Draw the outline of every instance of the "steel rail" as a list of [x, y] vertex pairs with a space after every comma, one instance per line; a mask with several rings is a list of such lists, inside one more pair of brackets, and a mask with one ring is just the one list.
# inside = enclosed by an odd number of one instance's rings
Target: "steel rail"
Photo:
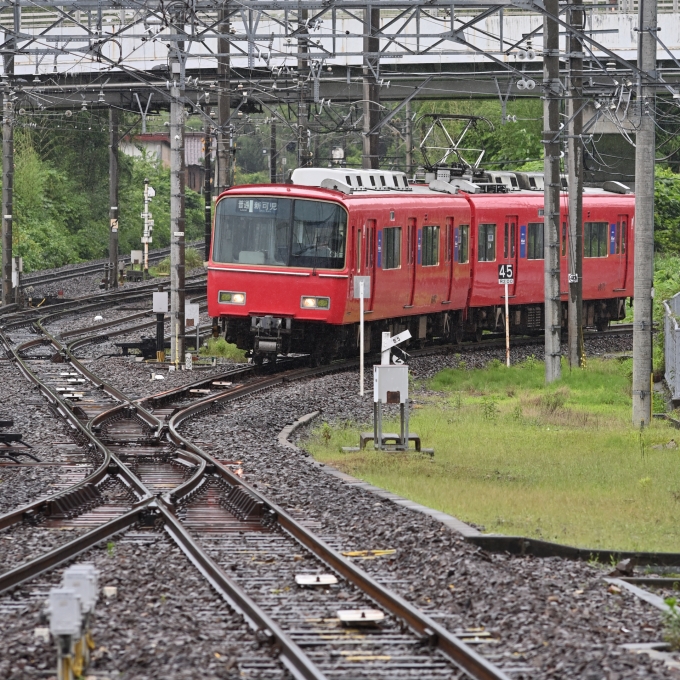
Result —
[[509, 680], [507, 675], [456, 637], [445, 628], [397, 594], [384, 587], [364, 571], [356, 566], [296, 520], [282, 508], [228, 469], [217, 460], [181, 435], [177, 430], [183, 421], [222, 402], [227, 402], [282, 383], [353, 367], [355, 361], [312, 369], [303, 369], [264, 379], [223, 394], [212, 395], [175, 413], [168, 423], [169, 438], [176, 444], [194, 452], [209, 461], [216, 473], [231, 485], [244, 487], [274, 513], [280, 526], [331, 568], [421, 635], [425, 636], [431, 644], [439, 648], [457, 667], [480, 680]]
[[199, 545], [171, 512], [161, 501], [158, 506], [165, 523], [165, 530], [221, 596], [229, 603], [232, 608], [243, 615], [252, 628], [262, 631], [279, 645], [282, 651], [280, 659], [296, 678], [303, 678], [307, 680], [326, 680], [326, 676], [319, 670], [297, 644], [291, 640], [272, 618], [267, 614], [235, 583], [227, 575]]
[[134, 508], [102, 525], [32, 560], [20, 564], [8, 571], [0, 575], [0, 595], [39, 575], [44, 572], [72, 559], [102, 541], [126, 529], [139, 520], [145, 509], [153, 502], [153, 498], [148, 498], [138, 503]]

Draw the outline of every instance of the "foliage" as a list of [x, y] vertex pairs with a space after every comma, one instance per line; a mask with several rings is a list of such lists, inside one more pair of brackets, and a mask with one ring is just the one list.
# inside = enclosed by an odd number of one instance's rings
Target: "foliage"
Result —
[[[187, 248], [185, 251], [185, 270], [188, 271], [203, 266], [203, 259], [200, 253], [193, 248]], [[161, 277], [168, 276], [170, 273], [171, 260], [168, 256], [162, 260], [154, 267], [150, 267], [150, 275], [156, 277]]]
[[[558, 385], [544, 386], [544, 365], [537, 360], [508, 368], [501, 364], [482, 369], [443, 371], [425, 385], [426, 392], [413, 391], [420, 407], [411, 412], [411, 430], [421, 435], [423, 446], [435, 448], [434, 458], [415, 453], [341, 452], [341, 446], [355, 446], [361, 431], [369, 429], [363, 424], [333, 426], [330, 441], [322, 428], [316, 428], [305, 447], [319, 460], [399, 495], [486, 527], [490, 531], [513, 535], [526, 535], [572, 545], [623, 550], [678, 550], [680, 539], [674, 529], [680, 517], [680, 471], [677, 448], [670, 444], [675, 432], [667, 422], [655, 420], [642, 432], [630, 424], [631, 361], [591, 359], [586, 369], [569, 372], [566, 368]], [[386, 416], [382, 424], [386, 431], [399, 426]], [[487, 417], [489, 403], [495, 403], [493, 424]]]
[[[108, 135], [105, 129], [109, 119], [92, 114], [90, 128], [68, 129], [57, 124], [40, 129], [16, 127], [15, 136], [14, 210], [13, 237], [16, 254], [24, 258], [24, 270], [28, 272], [107, 256], [109, 235]], [[119, 252], [125, 253], [138, 248], [142, 231], [143, 181], [147, 176], [156, 192], [152, 208], [155, 223], [153, 247], [168, 246], [170, 239], [170, 172], [153, 159], [129, 157], [119, 153]], [[188, 241], [201, 238], [204, 228], [204, 207], [199, 194], [187, 189], [185, 203], [185, 232]]]
[[207, 343], [202, 346], [200, 350], [200, 355], [210, 357], [222, 357], [234, 362], [241, 363], [245, 363], [245, 351], [239, 349], [233, 344], [229, 343], [223, 338], [210, 338]]
[[667, 168], [657, 167], [656, 172], [654, 209], [655, 235], [655, 246], [658, 251], [680, 253], [680, 175]]
[[670, 644], [672, 649], [676, 650], [680, 649], [680, 610], [677, 606], [677, 599], [674, 597], [667, 597], [665, 602], [669, 609], [664, 614], [664, 640]]

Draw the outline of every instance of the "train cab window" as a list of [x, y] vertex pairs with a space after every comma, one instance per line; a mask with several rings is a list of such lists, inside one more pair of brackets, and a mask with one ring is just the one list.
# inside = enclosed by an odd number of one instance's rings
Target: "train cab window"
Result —
[[584, 226], [584, 258], [607, 257], [608, 241], [608, 222], [586, 222]]
[[401, 227], [392, 227], [383, 229], [383, 269], [396, 269], [401, 267], [401, 237], [402, 231]]
[[496, 224], [478, 224], [478, 261], [483, 262], [491, 262], [496, 260]]
[[312, 267], [322, 269], [342, 269], [345, 264], [345, 253], [347, 233], [347, 214], [341, 206], [330, 202], [286, 199], [275, 197], [227, 197], [218, 202], [216, 210], [213, 259], [217, 262], [286, 267]]
[[463, 264], [467, 263], [469, 260], [469, 225], [461, 225], [459, 228], [458, 260], [458, 263]]
[[435, 266], [439, 264], [439, 250], [440, 226], [423, 226], [422, 243], [422, 266]]
[[527, 259], [539, 260], [544, 259], [544, 223], [529, 223], [527, 226], [528, 233], [527, 244]]

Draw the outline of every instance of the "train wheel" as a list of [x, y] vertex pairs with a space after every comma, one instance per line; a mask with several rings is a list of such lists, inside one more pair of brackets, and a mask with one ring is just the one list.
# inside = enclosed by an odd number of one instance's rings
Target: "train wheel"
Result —
[[458, 325], [453, 329], [452, 337], [453, 343], [457, 345], [462, 343], [464, 338], [464, 332], [462, 326]]
[[610, 323], [608, 319], [598, 319], [596, 323], [596, 328], [598, 332], [603, 332], [609, 327], [609, 323]]
[[263, 363], [264, 357], [262, 354], [258, 354], [253, 356], [253, 364], [257, 366], [261, 366]]
[[483, 330], [481, 327], [477, 327], [475, 331], [475, 342], [479, 343], [482, 340]]

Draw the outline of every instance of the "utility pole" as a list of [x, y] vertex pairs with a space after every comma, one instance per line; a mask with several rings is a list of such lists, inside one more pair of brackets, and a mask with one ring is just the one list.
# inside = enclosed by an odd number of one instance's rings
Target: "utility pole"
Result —
[[309, 75], [308, 42], [309, 38], [308, 29], [308, 10], [300, 9], [298, 13], [298, 57], [297, 61], [298, 79], [298, 96], [297, 145], [298, 167], [310, 167], [312, 156], [309, 149], [309, 140], [307, 124], [308, 105], [307, 98], [307, 80]]
[[218, 41], [218, 56], [217, 65], [218, 69], [217, 118], [216, 186], [215, 191], [216, 197], [230, 186], [231, 168], [231, 132], [230, 117], [231, 113], [230, 90], [230, 61], [229, 14], [226, 4], [219, 11], [219, 19], [218, 30], [220, 34]]
[[412, 148], [413, 146], [412, 135], [411, 104], [410, 100], [406, 103], [405, 110], [405, 125], [404, 129], [405, 135], [406, 157], [405, 161], [406, 163], [406, 172], [407, 176], [411, 176], [413, 162], [412, 161]]
[[[170, 61], [172, 78], [170, 114], [170, 138], [171, 146], [170, 189], [171, 193], [170, 210], [171, 267], [170, 275], [171, 287], [171, 360], [177, 369], [184, 361], [185, 321], [185, 172], [184, 145], [185, 115], [183, 100], [184, 73], [177, 56], [173, 56]], [[183, 48], [183, 43], [176, 43], [176, 54]]]
[[277, 134], [276, 119], [272, 118], [270, 133], [270, 183], [277, 183], [277, 173], [276, 169], [277, 155]]
[[561, 191], [560, 176], [559, 109], [561, 93], [561, 85], [559, 77], [559, 25], [553, 17], [557, 17], [559, 12], [559, 0], [545, 0], [546, 13], [543, 26], [544, 44], [544, 147], [545, 151], [544, 174], [544, 270], [545, 322], [545, 383], [551, 383], [561, 377], [560, 351], [561, 331], [560, 258], [560, 195]]
[[109, 287], [118, 288], [118, 233], [119, 223], [118, 218], [119, 214], [118, 205], [118, 158], [119, 136], [119, 111], [111, 106], [109, 110], [109, 131], [110, 135], [109, 154], [109, 194], [110, 212], [109, 216], [110, 222], [109, 245]]
[[210, 106], [205, 106], [204, 111], [206, 117], [204, 127], [204, 183], [205, 229], [204, 234], [205, 250], [204, 261], [208, 261], [210, 256], [210, 252], [212, 229], [212, 208], [211, 185], [211, 152], [212, 148], [211, 141]]
[[368, 134], [379, 121], [379, 104], [380, 94], [378, 80], [380, 40], [378, 36], [380, 29], [380, 10], [369, 5], [364, 12], [364, 55], [363, 78], [363, 142], [362, 169], [379, 169], [379, 131]]
[[7, 43], [4, 59], [5, 81], [3, 95], [3, 147], [2, 170], [3, 174], [2, 191], [2, 303], [7, 305], [12, 303], [12, 270], [13, 248], [13, 194], [14, 172], [14, 144], [13, 135], [14, 113], [11, 98], [12, 83], [14, 74], [14, 51], [16, 47], [16, 37], [21, 29], [21, 5], [16, 1], [13, 6], [14, 26], [14, 35]]
[[637, 103], [640, 119], [636, 137], [635, 188], [634, 285], [634, 297], [632, 415], [633, 425], [642, 427], [650, 423], [652, 408], [652, 331], [653, 307], [654, 233], [655, 128], [655, 91], [653, 82], [656, 78], [656, 57], [657, 5], [656, 0], [639, 0], [638, 67], [643, 74], [638, 77], [637, 90]]
[[[569, 296], [568, 301], [568, 356], [571, 369], [582, 366], [584, 351], [582, 327], [582, 283], [583, 261], [583, 150], [581, 137], [583, 125], [583, 116], [580, 110], [583, 104], [583, 42], [578, 34], [570, 33], [568, 38], [569, 66], [569, 92], [567, 114], [571, 121], [568, 127], [568, 193], [569, 219], [567, 244]], [[583, 30], [585, 14], [582, 9], [570, 9], [569, 18], [571, 26], [579, 31]], [[571, 4], [576, 4], [576, 0], [570, 0]]]

